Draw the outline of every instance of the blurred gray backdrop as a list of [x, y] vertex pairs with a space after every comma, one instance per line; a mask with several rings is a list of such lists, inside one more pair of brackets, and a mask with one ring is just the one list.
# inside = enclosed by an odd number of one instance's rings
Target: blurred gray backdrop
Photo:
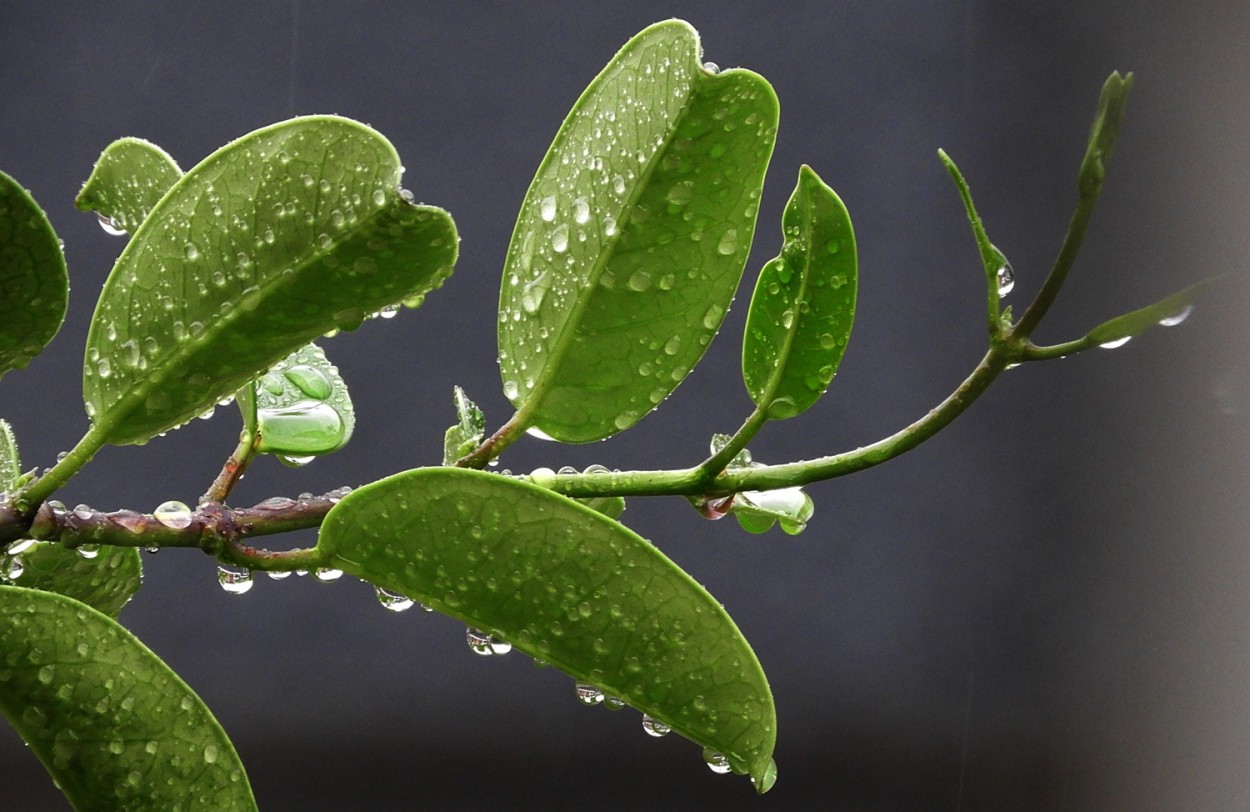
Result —
[[[65, 241], [73, 288], [67, 323], [46, 353], [0, 387], [0, 414], [13, 423], [28, 465], [47, 465], [85, 431], [78, 370], [95, 295], [123, 244], [71, 205], [101, 148], [124, 134], [155, 140], [188, 168], [227, 140], [294, 114], [338, 113], [370, 123], [396, 143], [416, 197], [451, 210], [464, 238], [457, 274], [421, 309], [325, 343], [352, 388], [361, 422], [349, 448], [297, 471], [263, 459], [234, 494], [236, 504], [355, 484], [438, 459], [454, 383], [464, 386], [496, 426], [508, 416], [495, 363], [494, 313], [501, 263], [524, 189], [570, 104], [621, 44], [651, 21], [680, 15], [700, 29], [708, 60], [765, 74], [781, 97], [782, 122], [746, 284], [780, 245], [779, 215], [799, 164], [807, 161], [843, 196], [855, 221], [861, 256], [860, 308], [852, 344], [832, 389], [812, 413], [767, 430], [752, 446], [758, 459], [781, 461], [852, 448], [899, 429], [938, 402], [980, 358], [984, 344], [982, 274], [958, 198], [934, 151], [943, 146], [967, 174], [992, 237], [1015, 265], [1017, 312], [1035, 291], [1056, 251], [1074, 200], [1074, 178], [1101, 82], [1112, 69], [1137, 71], [1138, 81], [1095, 225], [1075, 274], [1037, 339], [1057, 342], [1208, 275], [1232, 274], [1180, 328], [1151, 332], [1121, 349], [1024, 367], [1006, 374], [972, 410], [924, 447], [872, 471], [810, 487], [818, 512], [806, 534], [754, 536], [702, 520], [680, 500], [632, 500], [625, 517], [721, 599], [756, 648], [778, 700], [780, 783], [758, 799], [745, 781], [710, 774], [689, 742], [643, 736], [636, 714], [579, 707], [569, 679], [520, 655], [485, 660], [466, 651], [462, 626], [438, 615], [384, 612], [361, 582], [261, 581], [244, 597], [223, 594], [210, 559], [186, 550], [146, 557], [146, 585], [121, 618], [207, 700], [241, 751], [262, 809], [1044, 809], [1223, 810], [1250, 807], [1250, 526], [1247, 509], [1250, 403], [1245, 269], [1250, 253], [1250, 12], [1244, 2], [809, 2], [461, 3], [399, 2], [9, 3], [0, 8], [0, 167], [31, 188]], [[749, 410], [736, 360], [748, 287], [690, 381], [634, 431], [584, 448], [523, 441], [504, 458], [514, 471], [546, 466], [679, 467], [700, 460], [711, 432], [733, 430]], [[60, 494], [65, 502], [149, 510], [168, 498], [195, 501], [232, 447], [239, 423], [232, 409], [145, 446], [107, 449]], [[65, 809], [37, 762], [0, 722], [0, 796], [6, 809]]]

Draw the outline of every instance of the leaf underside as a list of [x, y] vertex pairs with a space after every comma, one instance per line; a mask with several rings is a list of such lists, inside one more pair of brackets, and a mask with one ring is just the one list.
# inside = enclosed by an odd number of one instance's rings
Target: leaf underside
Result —
[[754, 234], [759, 195], [775, 139], [778, 109], [772, 87], [757, 74], [739, 68], [718, 74], [703, 68], [698, 36], [688, 24], [674, 20], [650, 26], [626, 44], [578, 100], [555, 138], [523, 201], [505, 264], [500, 300], [499, 355], [505, 394], [524, 417], [524, 424], [563, 442], [588, 442], [630, 427], [663, 400], [698, 362], [722, 321], [738, 285]]
[[55, 232], [43, 211], [24, 188], [8, 175], [0, 172], [0, 301], [5, 309], [0, 314], [0, 378], [9, 370], [24, 368], [55, 336], [64, 320], [68, 297], [68, 278], [64, 255]]
[[743, 375], [751, 399], [773, 418], [789, 418], [810, 408], [827, 389], [843, 356], [853, 325], [857, 286], [857, 251], [849, 214], [837, 195], [809, 167], [803, 166], [782, 218], [784, 242], [780, 255], [766, 264], [757, 282], [748, 313], [743, 351]]
[[295, 119], [258, 130], [222, 148], [189, 171], [161, 198], [127, 245], [105, 285], [91, 326], [84, 365], [84, 394], [88, 412], [108, 443], [140, 443], [201, 413], [315, 337], [334, 328], [352, 329], [370, 314], [399, 301], [436, 289], [451, 272], [459, 244], [452, 220], [442, 209], [410, 203], [398, 185], [402, 168], [392, 146], [380, 134], [356, 122], [328, 115]]
[[65, 596], [2, 585], [0, 595], [0, 710], [40, 759], [76, 810], [86, 811], [166, 812], [173, 809], [257, 809], [243, 767], [229, 739], [198, 696], [143, 644], [109, 618]]
[[775, 739], [775, 711], [766, 680], [755, 655], [723, 608], [700, 586], [648, 542], [617, 523], [569, 499], [522, 481], [465, 469], [422, 469], [396, 475], [353, 491], [331, 510], [322, 526], [318, 549], [331, 556], [335, 566], [388, 589], [408, 596], [481, 629], [668, 724], [683, 736], [725, 755], [733, 768], [762, 780], [769, 766]]

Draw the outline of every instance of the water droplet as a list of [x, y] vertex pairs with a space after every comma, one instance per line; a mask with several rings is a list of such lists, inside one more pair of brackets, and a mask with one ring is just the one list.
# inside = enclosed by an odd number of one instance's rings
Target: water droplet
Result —
[[105, 233], [111, 236], [123, 236], [127, 234], [126, 230], [120, 227], [110, 218], [101, 213], [97, 213], [99, 225]]
[[552, 231], [550, 238], [551, 245], [553, 250], [558, 253], [564, 253], [568, 247], [568, 228], [566, 224], [561, 224]]
[[529, 315], [534, 315], [538, 313], [549, 286], [549, 279], [548, 274], [545, 270], [535, 278], [527, 282], [523, 288], [521, 298], [522, 309]]
[[274, 580], [281, 580], [286, 578], [292, 574], [291, 571], [267, 571], [268, 577]]
[[642, 718], [642, 725], [644, 732], [653, 737], [662, 737], [671, 732], [671, 727], [645, 713]]
[[583, 704], [589, 706], [593, 706], [598, 705], [603, 702], [605, 694], [602, 690], [592, 685], [578, 682], [575, 687], [575, 695], [578, 701]]
[[96, 543], [85, 543], [76, 548], [77, 554], [82, 558], [89, 560], [96, 558], [100, 552], [100, 545]]
[[102, 358], [97, 361], [96, 368], [100, 378], [109, 378], [112, 370], [110, 361], [106, 358]]
[[794, 325], [794, 313], [793, 309], [787, 309], [782, 313], [781, 322], [782, 327], [788, 330]]
[[297, 364], [286, 370], [283, 374], [285, 378], [293, 384], [302, 392], [309, 397], [324, 400], [330, 396], [332, 389], [332, 384], [325, 374], [320, 370], [309, 365]]
[[767, 413], [768, 417], [772, 419], [786, 419], [792, 417], [798, 413], [797, 405], [791, 397], [780, 397], [772, 401], [768, 408]]
[[377, 599], [382, 606], [386, 609], [393, 612], [401, 612], [410, 608], [414, 605], [414, 601], [406, 596], [383, 588], [375, 586], [375, 592]]
[[819, 339], [820, 345], [823, 349], [829, 350], [834, 348], [836, 345], [836, 341], [833, 335], [828, 333], [820, 335]]
[[5, 550], [5, 555], [16, 556], [30, 549], [37, 542], [33, 539], [22, 539], [11, 543]]
[[172, 529], [182, 529], [188, 527], [191, 523], [193, 516], [191, 509], [184, 503], [175, 500], [171, 500], [163, 503], [156, 508], [153, 514], [154, 518], [161, 524]]
[[681, 346], [681, 340], [680, 336], [673, 335], [666, 343], [663, 348], [663, 352], [667, 355], [672, 356], [677, 354]]
[[649, 289], [652, 284], [652, 278], [650, 273], [642, 268], [633, 272], [630, 276], [627, 283], [628, 288], [636, 292], [643, 292]]
[[310, 463], [315, 459], [315, 455], [300, 456], [292, 455], [275, 455], [280, 462], [289, 467], [296, 468], [302, 467]]
[[515, 400], [519, 394], [519, 388], [517, 382], [512, 380], [508, 380], [503, 383], [503, 394], [510, 400]]
[[1125, 345], [1131, 340], [1132, 336], [1125, 336], [1120, 338], [1112, 340], [1099, 344], [1099, 347], [1106, 349], [1114, 349]]
[[24, 571], [24, 564], [19, 556], [13, 555], [3, 561], [3, 565], [0, 568], [0, 574], [9, 581], [14, 581], [21, 577]]
[[320, 582], [325, 583], [331, 583], [340, 579], [344, 574], [342, 570], [326, 567], [314, 569], [313, 574], [314, 578]]
[[526, 430], [526, 434], [541, 440], [554, 442], [555, 438], [542, 431], [542, 430], [536, 427], [531, 427]]
[[556, 198], [553, 194], [543, 198], [540, 202], [540, 217], [545, 222], [554, 222], [556, 215]]
[[204, 761], [208, 764], [212, 764], [217, 761], [219, 754], [218, 747], [214, 744], [211, 743], [206, 745], [203, 751], [203, 755]]
[[251, 570], [235, 568], [219, 564], [217, 568], [218, 581], [222, 589], [229, 594], [240, 595], [249, 591], [253, 585], [253, 574]]
[[588, 222], [590, 218], [590, 208], [587, 200], [583, 197], [578, 197], [573, 204], [573, 213], [575, 222], [579, 224], [584, 224]]
[[626, 701], [616, 696], [605, 695], [603, 705], [606, 709], [614, 711], [619, 710], [627, 706]]
[[1004, 297], [1009, 294], [1014, 287], [1015, 281], [1014, 272], [1010, 264], [1003, 264], [997, 271], [997, 292], [1000, 297]]
[[706, 329], [713, 330], [718, 327], [725, 313], [725, 309], [718, 304], [712, 304], [704, 314], [703, 325]]
[[718, 752], [709, 749], [705, 749], [703, 754], [705, 762], [713, 773], [720, 774], [726, 774], [731, 772], [731, 767], [726, 756]]
[[76, 518], [84, 521], [90, 519], [93, 513], [92, 509], [87, 504], [79, 504], [74, 508], [73, 513]]
[[669, 190], [666, 195], [666, 201], [675, 206], [683, 206], [689, 203], [693, 197], [694, 193], [694, 182], [686, 179], [675, 184]]
[[1158, 322], [1159, 326], [1168, 327], [1177, 326], [1187, 319], [1193, 311], [1194, 308], [1192, 304], [1186, 304], [1183, 308], [1171, 315], [1160, 319]]
[[617, 231], [617, 222], [615, 218], [610, 215], [605, 215], [603, 219], [603, 226], [604, 236], [611, 237], [615, 235]]
[[512, 645], [470, 626], [466, 631], [466, 641], [471, 651], [482, 656], [503, 655], [511, 651]]
[[716, 63], [709, 61], [703, 63], [703, 69], [709, 73], [713, 74], [717, 74], [721, 71], [719, 67]]
[[185, 246], [185, 256], [190, 261], [198, 260], [200, 253], [198, 248], [194, 243], [188, 242]]

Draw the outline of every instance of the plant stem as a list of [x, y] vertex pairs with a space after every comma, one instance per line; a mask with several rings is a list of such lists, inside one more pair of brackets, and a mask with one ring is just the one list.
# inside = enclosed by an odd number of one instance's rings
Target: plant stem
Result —
[[[703, 479], [711, 483], [745, 447], [768, 420], [766, 409], [758, 406], [721, 450], [696, 467]], [[770, 402], [773, 392], [770, 390], [764, 402]]]
[[492, 435], [485, 440], [472, 452], [456, 461], [455, 467], [480, 469], [484, 467], [492, 460], [498, 457], [505, 449], [519, 438], [523, 432], [525, 418], [519, 410]]
[[255, 456], [260, 439], [258, 435], [245, 429], [237, 446], [208, 490], [200, 499], [200, 504], [212, 502], [220, 503], [225, 501], [233, 487], [242, 476]]
[[105, 443], [105, 433], [97, 423], [93, 425], [79, 442], [44, 475], [31, 484], [28, 488], [18, 494], [15, 503], [18, 512], [29, 517], [53, 493], [89, 462]]

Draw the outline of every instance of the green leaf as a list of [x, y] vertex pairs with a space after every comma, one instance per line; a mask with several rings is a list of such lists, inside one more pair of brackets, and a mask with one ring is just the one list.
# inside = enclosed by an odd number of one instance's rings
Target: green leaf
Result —
[[129, 137], [116, 140], [105, 149], [74, 203], [80, 210], [97, 212], [106, 230], [134, 233], [158, 202], [181, 177], [183, 173], [174, 160], [161, 148], [145, 140]]
[[76, 810], [163, 812], [174, 809], [253, 810], [257, 808], [242, 766], [230, 741], [202, 701], [173, 671], [125, 629], [101, 613], [65, 596], [14, 587], [0, 587], [0, 650], [6, 653], [0, 668], [0, 710], [38, 757]]
[[244, 430], [253, 436], [260, 434], [256, 450], [262, 453], [299, 457], [322, 455], [338, 450], [348, 442], [354, 429], [354, 410], [345, 382], [317, 345], [309, 343], [281, 361], [260, 378], [242, 389], [236, 397], [244, 419]]
[[443, 465], [451, 465], [464, 456], [470, 453], [482, 443], [485, 437], [485, 419], [483, 411], [472, 401], [467, 396], [461, 387], [454, 386], [453, 397], [458, 422], [447, 429], [445, 436]]
[[530, 483], [480, 471], [442, 468], [407, 471], [353, 491], [331, 510], [323, 523], [318, 549], [339, 568], [447, 613], [622, 699], [698, 743], [725, 755], [734, 769], [763, 780], [775, 741], [775, 711], [764, 673], [747, 642], [717, 601], [651, 544], [618, 523], [564, 497]]
[[1134, 74], [1121, 75], [1117, 70], [1107, 78], [1101, 91], [1098, 107], [1078, 176], [1078, 186], [1082, 195], [1095, 194], [1101, 186], [1105, 173], [1105, 163], [1113, 151], [1126, 107], [1128, 95], [1133, 83]]
[[68, 277], [64, 255], [55, 231], [42, 210], [24, 188], [8, 175], [0, 171], [0, 292], [5, 310], [0, 315], [0, 378], [9, 370], [24, 368], [56, 335], [65, 317], [68, 295]]
[[814, 512], [813, 500], [799, 486], [765, 491], [746, 491], [736, 494], [731, 505], [731, 511], [745, 530], [752, 533], [764, 533], [777, 522], [788, 535], [797, 535], [803, 531]]
[[335, 328], [353, 329], [370, 313], [437, 288], [452, 270], [459, 243], [450, 215], [438, 208], [412, 204], [398, 185], [402, 168], [392, 145], [378, 133], [356, 122], [327, 115], [294, 119], [253, 132], [217, 151], [184, 175], [155, 206], [121, 254], [98, 303], [88, 339], [84, 371], [84, 398], [99, 437], [113, 444], [140, 443], [207, 410], [318, 335]]
[[1182, 322], [1192, 310], [1192, 303], [1197, 296], [1217, 280], [1209, 279], [1190, 286], [1154, 304], [1112, 319], [1094, 328], [1088, 333], [1086, 340], [1093, 344], [1119, 346], [1155, 326], [1174, 326]]
[[21, 553], [22, 574], [11, 583], [17, 586], [57, 593], [76, 599], [109, 616], [115, 618], [142, 584], [142, 565], [137, 548], [104, 546], [98, 549], [93, 558], [86, 559], [76, 551], [59, 544], [36, 542], [32, 547]]
[[773, 419], [790, 418], [808, 409], [824, 393], [836, 372], [848, 342], [854, 319], [857, 284], [856, 244], [849, 214], [839, 197], [805, 164], [782, 218], [784, 242], [780, 255], [763, 266], [748, 313], [743, 352], [743, 375], [751, 399]]
[[10, 425], [7, 421], [0, 419], [0, 493], [7, 492], [14, 486], [21, 474], [20, 465], [20, 458], [14, 434]]
[[505, 264], [500, 301], [499, 354], [505, 394], [520, 413], [520, 423], [564, 442], [585, 442], [609, 436], [634, 424], [667, 396], [697, 363], [720, 325], [738, 285], [753, 238], [759, 195], [775, 138], [778, 110], [773, 88], [759, 75], [739, 68], [718, 73], [703, 68], [698, 35], [687, 23], [674, 20], [651, 26], [629, 41], [580, 97], [557, 134], [524, 199]]

